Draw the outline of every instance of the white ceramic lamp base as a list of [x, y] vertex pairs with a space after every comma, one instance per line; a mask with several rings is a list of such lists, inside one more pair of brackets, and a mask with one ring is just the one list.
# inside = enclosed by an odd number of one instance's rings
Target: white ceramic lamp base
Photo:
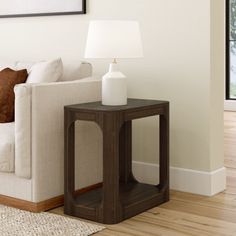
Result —
[[116, 63], [111, 63], [110, 65], [109, 72], [103, 76], [102, 83], [102, 104], [105, 105], [113, 106], [126, 105], [127, 103], [127, 87], [126, 76], [119, 71], [118, 72], [118, 67]]

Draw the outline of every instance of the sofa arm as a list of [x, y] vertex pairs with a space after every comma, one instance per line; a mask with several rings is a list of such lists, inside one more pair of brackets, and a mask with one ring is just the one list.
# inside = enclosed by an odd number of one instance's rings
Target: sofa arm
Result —
[[[101, 81], [95, 80], [81, 81], [77, 81], [48, 84], [38, 84], [32, 85], [32, 104], [31, 118], [32, 130], [31, 134], [32, 140], [32, 182], [33, 186], [32, 195], [33, 201], [38, 202], [58, 196], [64, 193], [64, 106], [71, 104], [90, 102], [101, 100]], [[78, 122], [75, 127], [76, 143], [76, 156], [80, 155], [76, 160], [79, 171], [75, 173], [80, 182], [76, 184], [75, 188], [80, 188], [100, 182], [101, 178], [98, 166], [102, 163], [100, 159], [102, 155], [100, 151], [101, 147], [101, 138], [98, 127], [94, 123]]]
[[51, 163], [59, 161], [57, 156], [60, 151], [60, 164], [62, 167], [63, 148], [64, 116], [63, 114], [65, 105], [79, 103], [95, 101], [100, 100], [101, 94], [101, 82], [98, 80], [89, 79], [91, 80], [82, 80], [65, 82], [61, 82], [42, 84], [23, 84], [15, 86], [15, 123], [16, 121], [15, 143], [16, 147], [15, 152], [15, 172], [17, 176], [27, 178], [36, 177], [36, 181], [42, 173], [38, 174], [38, 170], [44, 172], [44, 170], [39, 167], [46, 166], [49, 161]]

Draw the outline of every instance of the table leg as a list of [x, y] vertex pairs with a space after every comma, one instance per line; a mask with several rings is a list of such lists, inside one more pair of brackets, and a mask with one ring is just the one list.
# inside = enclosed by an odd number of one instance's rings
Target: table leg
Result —
[[64, 174], [64, 192], [65, 190], [64, 211], [67, 215], [68, 214], [72, 213], [73, 209], [72, 203], [73, 201], [73, 196], [75, 189], [75, 163], [74, 165], [75, 157], [75, 147], [74, 142], [75, 138], [74, 123], [75, 122], [71, 123], [69, 127], [65, 126], [65, 148], [64, 146], [65, 151]]
[[125, 183], [133, 182], [137, 182], [133, 175], [132, 170], [132, 121], [128, 121], [124, 123], [121, 128], [119, 138], [119, 168], [120, 178], [120, 182]]
[[103, 185], [103, 197], [102, 201], [101, 212], [102, 222], [108, 224], [117, 223], [121, 221], [121, 206], [119, 196], [119, 135], [120, 123], [116, 115], [117, 114], [104, 114], [103, 119], [104, 120], [103, 125]]
[[169, 198], [169, 190], [168, 192], [169, 186], [169, 108], [167, 107], [165, 114], [161, 115], [160, 116], [160, 137], [159, 135], [160, 144], [160, 185], [159, 185], [162, 190], [166, 190], [166, 200], [170, 199]]

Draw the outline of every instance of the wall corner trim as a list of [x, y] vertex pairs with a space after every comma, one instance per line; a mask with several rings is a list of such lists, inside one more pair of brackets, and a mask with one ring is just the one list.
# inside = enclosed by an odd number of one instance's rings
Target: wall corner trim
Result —
[[[226, 171], [225, 167], [223, 167], [211, 172], [201, 171], [194, 170], [174, 167], [170, 167], [170, 189], [180, 191], [196, 194], [208, 196], [212, 196], [216, 194], [225, 190], [226, 188]], [[133, 171], [136, 178], [141, 182], [152, 184], [157, 184], [159, 181], [159, 165], [155, 164], [133, 161]]]

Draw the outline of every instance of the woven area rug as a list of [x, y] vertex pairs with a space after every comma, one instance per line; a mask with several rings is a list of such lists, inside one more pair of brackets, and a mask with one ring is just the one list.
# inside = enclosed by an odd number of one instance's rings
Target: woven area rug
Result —
[[91, 235], [104, 229], [104, 227], [99, 226], [85, 222], [54, 214], [50, 213], [33, 213], [25, 211], [20, 210], [13, 208], [0, 205], [0, 235], [3, 236], [86, 236]]

